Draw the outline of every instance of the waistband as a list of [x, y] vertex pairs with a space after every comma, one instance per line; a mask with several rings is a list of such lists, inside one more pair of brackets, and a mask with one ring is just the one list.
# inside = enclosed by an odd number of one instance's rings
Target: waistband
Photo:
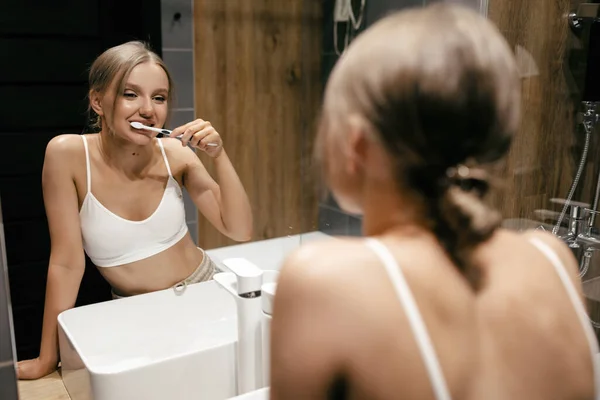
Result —
[[[200, 247], [199, 249], [203, 254], [203, 260], [199, 265], [188, 277], [172, 286], [172, 288], [177, 295], [181, 295], [187, 287], [187, 285], [197, 283], [208, 281], [213, 278], [218, 269], [214, 262]], [[120, 294], [113, 288], [112, 291], [112, 299], [118, 299], [128, 297]]]

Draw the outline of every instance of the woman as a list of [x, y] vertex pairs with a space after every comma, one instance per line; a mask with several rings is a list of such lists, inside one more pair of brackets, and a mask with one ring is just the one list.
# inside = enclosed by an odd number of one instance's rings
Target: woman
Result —
[[356, 39], [337, 64], [327, 85], [318, 143], [328, 184], [343, 209], [363, 215], [364, 239], [342, 239], [305, 245], [286, 261], [279, 280], [272, 322], [271, 399], [314, 399], [337, 398], [370, 399], [598, 399], [597, 372], [592, 356], [599, 350], [583, 306], [576, 264], [569, 250], [551, 235], [537, 232], [515, 233], [499, 229], [499, 216], [482, 203], [491, 179], [487, 171], [505, 155], [519, 124], [520, 84], [515, 60], [506, 42], [488, 20], [465, 8], [441, 3], [388, 16]]
[[[224, 149], [221, 137], [208, 121], [197, 119], [173, 130], [171, 137], [182, 135], [181, 141], [174, 138], [158, 139], [153, 131], [134, 129], [130, 122], [140, 122], [148, 126], [163, 127], [167, 118], [171, 96], [171, 79], [161, 59], [141, 42], [130, 42], [107, 50], [95, 60], [90, 71], [90, 106], [100, 133], [84, 135], [61, 135], [52, 139], [47, 147], [43, 170], [43, 192], [51, 239], [51, 246], [40, 357], [19, 363], [18, 368], [19, 379], [36, 379], [54, 371], [58, 361], [57, 336], [57, 317], [59, 313], [74, 306], [85, 265], [84, 250], [113, 288], [114, 297], [130, 296], [173, 287], [178, 292], [185, 290], [186, 285], [211, 279], [215, 269], [214, 264], [202, 250], [196, 247], [187, 229], [181, 187], [186, 188], [198, 209], [220, 232], [237, 241], [248, 241], [252, 233], [252, 214], [247, 195]], [[213, 159], [219, 184], [214, 181], [189, 145], [203, 151]]]

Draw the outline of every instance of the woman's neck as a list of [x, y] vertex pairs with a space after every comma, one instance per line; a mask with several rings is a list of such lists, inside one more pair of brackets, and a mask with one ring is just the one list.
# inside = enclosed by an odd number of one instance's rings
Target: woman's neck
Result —
[[394, 182], [370, 182], [365, 189], [362, 201], [363, 217], [363, 234], [366, 236], [379, 236], [391, 231], [401, 230], [412, 231], [422, 231], [427, 230], [424, 215], [423, 206], [416, 201], [414, 201], [407, 196], [403, 196], [396, 190], [390, 190], [390, 187], [396, 186]]
[[99, 133], [100, 153], [105, 162], [113, 168], [120, 170], [129, 176], [138, 176], [150, 163], [153, 157], [153, 146], [149, 145], [140, 146], [126, 141], [104, 130]]

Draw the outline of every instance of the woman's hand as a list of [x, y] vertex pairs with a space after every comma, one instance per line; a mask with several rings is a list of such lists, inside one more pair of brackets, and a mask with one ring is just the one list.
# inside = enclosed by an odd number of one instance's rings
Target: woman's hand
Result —
[[17, 367], [17, 378], [20, 380], [33, 380], [41, 378], [53, 372], [57, 369], [57, 362], [52, 361], [48, 362], [42, 361], [39, 357], [34, 359], [26, 360], [18, 362]]
[[217, 158], [222, 153], [223, 147], [223, 143], [221, 137], [211, 124], [210, 122], [199, 119], [188, 123], [173, 130], [170, 136], [175, 137], [182, 135], [181, 140], [183, 146], [191, 145], [194, 148], [200, 149], [213, 158]]

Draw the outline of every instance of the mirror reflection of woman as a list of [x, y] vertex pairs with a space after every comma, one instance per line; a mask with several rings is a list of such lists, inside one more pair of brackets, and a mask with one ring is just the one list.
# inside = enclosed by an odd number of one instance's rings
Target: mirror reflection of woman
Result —
[[374, 24], [352, 42], [336, 65], [327, 84], [317, 145], [326, 180], [342, 209], [363, 215], [364, 238], [342, 238], [304, 245], [288, 258], [281, 271], [274, 305], [271, 335], [271, 398], [279, 400], [310, 399], [413, 399], [426, 400], [599, 399], [598, 344], [585, 310], [576, 260], [565, 244], [548, 232], [512, 232], [500, 228], [500, 215], [484, 203], [495, 165], [504, 160], [520, 121], [520, 79], [512, 50], [492, 23], [471, 10], [443, 3], [393, 14]]
[[[215, 272], [215, 266], [206, 253], [195, 245], [187, 229], [182, 192], [184, 186], [198, 210], [223, 234], [236, 241], [246, 241], [251, 238], [253, 221], [248, 197], [224, 148], [224, 144], [217, 130], [208, 121], [197, 119], [173, 130], [171, 137], [183, 135], [181, 140], [173, 138], [156, 138], [157, 132], [132, 128], [130, 122], [139, 122], [148, 126], [163, 127], [167, 119], [172, 95], [172, 81], [162, 60], [141, 42], [131, 42], [108, 49], [94, 61], [89, 74], [90, 89], [89, 94], [90, 110], [99, 133], [80, 135], [60, 135], [52, 139], [47, 147], [43, 170], [43, 193], [51, 240], [51, 245], [40, 357], [18, 363], [19, 379], [37, 379], [55, 370], [58, 362], [57, 317], [59, 313], [74, 306], [85, 266], [84, 251], [113, 288], [113, 298], [136, 295], [169, 288], [180, 292], [189, 284], [210, 280]], [[213, 162], [217, 180], [213, 180], [192, 148], [205, 152]]]

